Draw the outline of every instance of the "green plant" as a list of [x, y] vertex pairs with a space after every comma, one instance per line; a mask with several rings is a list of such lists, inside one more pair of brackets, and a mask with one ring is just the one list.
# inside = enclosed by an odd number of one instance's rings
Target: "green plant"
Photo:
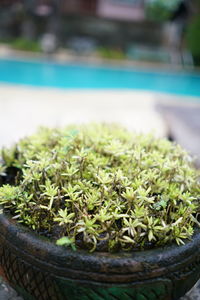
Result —
[[155, 21], [165, 21], [169, 20], [173, 12], [176, 8], [180, 1], [181, 0], [167, 0], [169, 1], [163, 0], [150, 0], [146, 2], [146, 14], [148, 19]]
[[108, 59], [118, 59], [116, 60], [126, 59], [126, 56], [124, 52], [120, 49], [115, 49], [103, 47], [102, 47], [98, 49], [98, 52], [101, 57]]
[[30, 227], [40, 234], [48, 236], [59, 244], [79, 248], [86, 248], [90, 251], [112, 251], [138, 249], [144, 249], [170, 243], [174, 241], [178, 244], [183, 244], [185, 239], [191, 238], [195, 227], [199, 226], [198, 217], [200, 210], [200, 190], [199, 173], [192, 165], [191, 158], [180, 146], [163, 139], [158, 139], [150, 135], [141, 135], [133, 134], [117, 126], [92, 124], [85, 126], [70, 126], [65, 129], [53, 129], [41, 128], [37, 134], [23, 139], [12, 148], [3, 150], [0, 168], [1, 173], [0, 204], [3, 205], [4, 211], [12, 214], [14, 219]]
[[19, 38], [12, 40], [10, 43], [11, 46], [16, 49], [20, 50], [36, 52], [40, 52], [41, 50], [40, 46], [38, 42], [29, 40], [24, 38]]
[[187, 30], [186, 31], [186, 41], [187, 45], [193, 56], [196, 65], [200, 65], [200, 42], [199, 44], [200, 36], [200, 29], [199, 31], [200, 25], [200, 15], [198, 15], [194, 17], [194, 18], [188, 26]]

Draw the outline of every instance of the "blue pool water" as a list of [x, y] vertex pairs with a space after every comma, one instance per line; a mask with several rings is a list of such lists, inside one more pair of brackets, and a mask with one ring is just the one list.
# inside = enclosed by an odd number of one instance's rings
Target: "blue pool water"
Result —
[[100, 67], [88, 66], [85, 64], [60, 64], [46, 61], [26, 61], [2, 59], [0, 61], [0, 82], [7, 83], [28, 85], [44, 87], [51, 87], [69, 89], [132, 89], [162, 92], [180, 95], [200, 97], [200, 74], [196, 73], [171, 72], [142, 70], [128, 68]]

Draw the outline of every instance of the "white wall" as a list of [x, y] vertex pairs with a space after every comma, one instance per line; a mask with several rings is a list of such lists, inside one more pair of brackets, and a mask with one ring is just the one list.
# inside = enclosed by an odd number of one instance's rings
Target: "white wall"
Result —
[[97, 14], [102, 17], [109, 18], [125, 20], [136, 21], [143, 20], [144, 18], [144, 9], [142, 4], [134, 4], [134, 1], [125, 3], [124, 4], [120, 4], [120, 0], [119, 2], [111, 0], [99, 0], [98, 3]]

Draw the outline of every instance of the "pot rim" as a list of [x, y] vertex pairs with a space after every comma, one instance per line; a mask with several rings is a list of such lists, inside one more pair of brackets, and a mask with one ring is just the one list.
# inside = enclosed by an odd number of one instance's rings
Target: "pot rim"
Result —
[[111, 253], [103, 252], [96, 252], [90, 253], [85, 250], [81, 250], [73, 251], [72, 249], [57, 245], [36, 233], [27, 227], [18, 223], [9, 216], [4, 213], [0, 205], [0, 239], [20, 257], [27, 260], [31, 263], [39, 266], [43, 265], [44, 268], [53, 270], [60, 276], [64, 276], [67, 271], [68, 278], [79, 279], [93, 279], [94, 281], [126, 283], [135, 279], [146, 279], [158, 277], [175, 272], [180, 265], [183, 270], [188, 268], [188, 265], [192, 266], [196, 264], [200, 264], [200, 229], [196, 229], [191, 241], [187, 241], [184, 245], [179, 246], [174, 244], [149, 250], [145, 250], [128, 252]]

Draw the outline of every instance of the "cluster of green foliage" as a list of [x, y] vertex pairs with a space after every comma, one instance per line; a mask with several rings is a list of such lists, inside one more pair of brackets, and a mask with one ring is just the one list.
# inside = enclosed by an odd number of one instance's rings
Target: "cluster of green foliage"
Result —
[[196, 65], [200, 66], [200, 27], [200, 14], [196, 15], [188, 26], [187, 30], [186, 31], [186, 39], [187, 45], [192, 54], [194, 58], [194, 61]]
[[150, 0], [146, 2], [146, 12], [147, 18], [148, 18], [153, 21], [158, 21], [158, 22], [162, 21], [166, 21], [169, 20], [173, 12], [176, 8], [180, 1], [181, 0], [167, 0], [169, 1], [163, 0]]
[[125, 53], [120, 49], [115, 49], [106, 47], [102, 47], [98, 49], [98, 53], [102, 58], [111, 59], [120, 60], [125, 59], [127, 58]]
[[26, 51], [36, 52], [40, 52], [41, 50], [39, 43], [37, 41], [33, 41], [23, 38], [19, 38], [12, 40], [10, 43], [11, 47], [15, 48], [14, 49]]
[[[23, 139], [13, 148], [2, 150], [2, 161], [0, 165], [0, 173], [3, 184], [0, 188], [0, 204], [4, 206], [4, 211], [9, 211], [15, 219], [40, 233], [58, 240], [59, 245], [65, 244], [90, 250], [111, 251], [142, 249], [166, 244], [175, 241], [180, 244], [193, 235], [195, 226], [199, 226], [198, 215], [200, 211], [200, 184], [197, 170], [192, 167], [191, 159], [181, 147], [172, 143], [165, 139], [158, 139], [150, 135], [139, 135], [131, 133], [116, 125], [91, 124], [83, 126], [70, 126], [64, 129], [53, 129], [41, 128], [37, 134]], [[12, 184], [5, 181], [8, 177], [12, 178]], [[15, 177], [11, 177], [11, 170], [15, 170]]]

